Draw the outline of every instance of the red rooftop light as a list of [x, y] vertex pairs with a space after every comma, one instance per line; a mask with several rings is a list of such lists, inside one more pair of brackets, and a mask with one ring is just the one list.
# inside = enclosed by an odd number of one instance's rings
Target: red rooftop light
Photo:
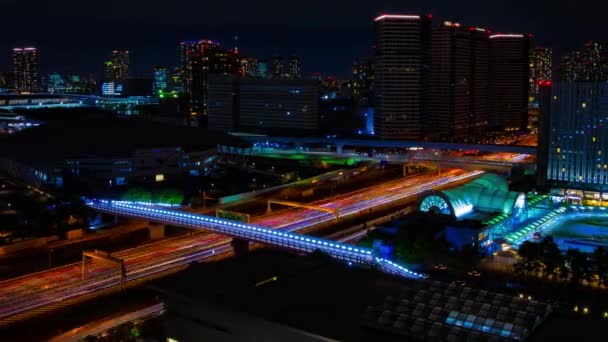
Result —
[[540, 80], [537, 82], [539, 86], [550, 86], [552, 85], [552, 81], [550, 80]]

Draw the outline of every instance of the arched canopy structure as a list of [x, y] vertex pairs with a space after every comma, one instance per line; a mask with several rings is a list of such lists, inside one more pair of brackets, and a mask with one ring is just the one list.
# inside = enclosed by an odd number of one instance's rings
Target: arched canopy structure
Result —
[[457, 219], [475, 210], [486, 212], [498, 212], [510, 215], [519, 214], [520, 210], [525, 209], [526, 203], [526, 199], [525, 194], [521, 193], [508, 191], [508, 184], [504, 178], [495, 174], [491, 174], [487, 173], [473, 181], [459, 187], [441, 191], [433, 191], [423, 194], [420, 203], [420, 211], [427, 212], [431, 212], [453, 216]]

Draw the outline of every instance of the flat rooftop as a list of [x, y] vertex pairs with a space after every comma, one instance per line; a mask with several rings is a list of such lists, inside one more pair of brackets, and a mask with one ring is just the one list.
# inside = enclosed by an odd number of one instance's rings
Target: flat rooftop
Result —
[[131, 119], [101, 118], [87, 117], [80, 119], [50, 121], [46, 124], [11, 135], [0, 137], [0, 152], [4, 158], [15, 160], [31, 165], [47, 165], [51, 163], [61, 163], [67, 159], [85, 158], [128, 157], [137, 149], [146, 149], [179, 147], [186, 151], [206, 150], [221, 145], [226, 145], [234, 147], [250, 147], [249, 143], [241, 139], [222, 132], [189, 127], [165, 125], [148, 121]]
[[[401, 341], [412, 338], [426, 340], [434, 337], [443, 340], [453, 337], [484, 341], [513, 341], [515, 336], [527, 336], [543, 321], [551, 310], [548, 305], [511, 296], [438, 282], [410, 280], [385, 274], [375, 270], [349, 266], [335, 262], [324, 255], [304, 257], [278, 251], [262, 249], [241, 257], [214, 263], [194, 265], [184, 272], [154, 282], [150, 285], [170, 297], [174, 294], [187, 298], [193, 307], [199, 302], [256, 317], [337, 340], [350, 341]], [[486, 332], [485, 325], [494, 330]], [[470, 328], [467, 320], [473, 320]]]

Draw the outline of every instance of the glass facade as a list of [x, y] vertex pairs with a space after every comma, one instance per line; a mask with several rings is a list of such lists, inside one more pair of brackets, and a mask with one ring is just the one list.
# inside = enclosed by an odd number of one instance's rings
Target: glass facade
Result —
[[495, 174], [486, 174], [462, 186], [438, 192], [432, 192], [422, 199], [420, 207], [420, 211], [427, 212], [432, 212], [450, 215], [459, 218], [473, 211], [496, 212], [517, 217], [525, 215], [526, 203], [526, 196], [522, 193], [512, 192], [508, 190], [508, 184], [504, 178]]
[[555, 86], [551, 98], [550, 110], [548, 154], [547, 181], [553, 186], [586, 190], [608, 190], [608, 160], [606, 156], [608, 145], [608, 84], [599, 82], [563, 82]]

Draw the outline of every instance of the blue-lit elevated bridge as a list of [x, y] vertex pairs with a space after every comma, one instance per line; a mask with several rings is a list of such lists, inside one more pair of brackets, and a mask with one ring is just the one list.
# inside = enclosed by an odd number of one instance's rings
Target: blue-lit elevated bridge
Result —
[[87, 200], [86, 204], [93, 209], [106, 214], [147, 220], [157, 223], [193, 229], [200, 229], [247, 241], [260, 243], [305, 253], [311, 253], [315, 251], [320, 251], [344, 262], [377, 267], [386, 272], [410, 278], [422, 278], [422, 275], [411, 271], [389, 260], [377, 257], [372, 250], [327, 240], [238, 222], [201, 215], [152, 207], [120, 201], [96, 200]]

